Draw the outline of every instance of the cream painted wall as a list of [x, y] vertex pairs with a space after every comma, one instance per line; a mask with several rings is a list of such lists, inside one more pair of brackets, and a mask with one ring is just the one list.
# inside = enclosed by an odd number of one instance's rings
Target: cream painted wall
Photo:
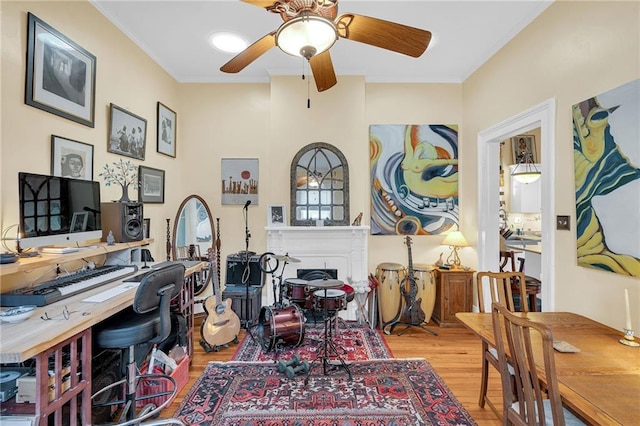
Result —
[[[557, 215], [571, 215], [572, 232], [556, 231], [556, 310], [579, 312], [621, 330], [624, 323], [623, 289], [628, 288], [632, 302], [633, 324], [636, 330], [640, 329], [640, 280], [576, 266], [575, 207], [573, 165], [571, 106], [578, 102], [611, 89], [640, 77], [640, 2], [573, 2], [557, 1], [468, 79], [463, 83], [464, 115], [463, 135], [473, 138], [479, 132], [549, 98], [556, 99], [556, 178], [554, 195]], [[471, 193], [465, 198], [466, 214], [476, 218], [477, 197]], [[476, 147], [470, 142], [470, 150], [461, 154], [475, 158]]]
[[[156, 258], [164, 259], [165, 217], [174, 217], [178, 202], [175, 193], [184, 163], [156, 152], [156, 103], [160, 101], [178, 111], [179, 123], [181, 117], [178, 105], [178, 84], [88, 2], [11, 2], [1, 1], [0, 5], [2, 17], [2, 97], [0, 163], [1, 188], [0, 227], [4, 229], [18, 222], [18, 190], [17, 177], [19, 171], [47, 174], [51, 172], [51, 135], [56, 135], [94, 145], [94, 180], [104, 182], [98, 175], [106, 163], [129, 158], [107, 153], [107, 138], [109, 118], [109, 104], [113, 103], [147, 119], [146, 157], [144, 162], [133, 161], [147, 166], [165, 170], [168, 184], [166, 190], [167, 204], [145, 204], [145, 217], [151, 218], [151, 234], [157, 241], [150, 247]], [[32, 13], [96, 56], [97, 66], [95, 105], [95, 127], [91, 128], [24, 104], [27, 11]], [[105, 201], [120, 198], [119, 188], [102, 186], [101, 199]], [[178, 152], [182, 136], [178, 133]], [[130, 190], [130, 196], [137, 197], [137, 193]]]
[[[574, 214], [573, 195], [570, 106], [574, 103], [639, 77], [639, 3], [591, 2], [557, 2], [463, 84], [366, 84], [361, 77], [339, 77], [338, 86], [321, 94], [311, 91], [311, 109], [306, 109], [307, 85], [297, 77], [273, 77], [271, 84], [178, 84], [89, 4], [82, 2], [4, 2], [0, 2], [2, 17], [2, 69], [1, 194], [0, 221], [2, 229], [17, 222], [17, 172], [23, 170], [44, 173], [50, 172], [50, 135], [56, 134], [95, 145], [95, 180], [102, 165], [122, 157], [106, 153], [108, 106], [111, 101], [148, 119], [146, 166], [167, 170], [165, 204], [146, 205], [145, 216], [152, 218], [153, 255], [163, 260], [166, 218], [173, 219], [182, 198], [196, 192], [209, 203], [214, 217], [221, 217], [222, 255], [244, 249], [244, 226], [241, 207], [220, 205], [220, 158], [254, 157], [260, 160], [260, 202], [249, 207], [250, 249], [260, 253], [266, 249], [266, 208], [268, 204], [289, 204], [289, 166], [296, 151], [308, 143], [321, 141], [335, 144], [348, 157], [351, 173], [351, 220], [362, 210], [365, 224], [369, 224], [369, 175], [368, 124], [445, 123], [460, 124], [460, 185], [461, 229], [472, 246], [461, 251], [463, 264], [477, 266], [476, 133], [550, 97], [556, 97], [558, 114], [557, 140], [561, 142], [556, 151], [558, 170], [555, 196], [558, 214]], [[97, 56], [96, 128], [88, 128], [24, 104], [24, 60], [27, 10], [34, 13]], [[622, 323], [622, 289], [628, 286], [635, 306], [640, 306], [640, 289], [637, 280], [575, 267], [575, 233], [558, 232], [556, 237], [558, 258], [558, 309], [580, 312], [619, 328]], [[155, 102], [162, 101], [178, 113], [177, 160], [155, 153]], [[406, 262], [406, 248], [399, 237], [371, 237], [369, 251], [369, 270], [384, 261]], [[414, 261], [432, 263], [442, 251], [447, 255], [449, 249], [440, 245], [441, 237], [416, 238]], [[118, 198], [116, 189], [103, 188], [103, 199]], [[633, 324], [640, 329], [636, 316]]]
[[[366, 127], [372, 124], [457, 124], [462, 125], [462, 86], [458, 84], [368, 84], [366, 88]], [[467, 145], [474, 142], [463, 134], [459, 134], [459, 186], [461, 219], [460, 228], [470, 244], [475, 246], [475, 219], [467, 214], [468, 208], [464, 194], [475, 190], [474, 157], [468, 157], [465, 153], [470, 152]], [[407, 250], [402, 236], [369, 236], [369, 269], [373, 272], [379, 263], [388, 261], [407, 265]], [[412, 251], [414, 263], [433, 263], [438, 260], [440, 253], [444, 253], [444, 260], [450, 254], [449, 248], [440, 244], [444, 236], [425, 236], [413, 239]], [[460, 255], [463, 265], [473, 267], [478, 264], [474, 247], [460, 249]], [[366, 174], [367, 184], [365, 188], [367, 207], [364, 218], [367, 225], [370, 221], [369, 210], [369, 170]], [[473, 167], [470, 171], [468, 165]]]

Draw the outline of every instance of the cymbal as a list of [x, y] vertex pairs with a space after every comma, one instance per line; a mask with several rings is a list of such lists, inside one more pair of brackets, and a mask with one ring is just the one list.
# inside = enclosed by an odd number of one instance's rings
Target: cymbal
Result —
[[289, 263], [300, 263], [301, 261], [300, 259], [294, 258], [287, 255], [274, 255], [273, 258], [279, 261], [281, 261]]
[[334, 279], [316, 279], [318, 280], [313, 280], [308, 282], [308, 285], [312, 287], [321, 288], [338, 288], [343, 286], [344, 282], [340, 280]]

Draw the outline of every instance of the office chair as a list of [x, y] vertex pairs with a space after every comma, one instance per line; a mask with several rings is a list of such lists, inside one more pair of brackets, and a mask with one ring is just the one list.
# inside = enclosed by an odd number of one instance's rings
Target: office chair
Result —
[[[546, 326], [512, 314], [503, 304], [492, 303], [492, 320], [502, 382], [505, 417], [502, 423], [526, 426], [531, 425], [551, 425], [560, 426], [585, 424], [562, 405], [556, 374], [552, 331]], [[541, 384], [533, 353], [541, 354], [546, 382], [546, 387]], [[511, 383], [506, 354], [507, 345], [510, 356], [510, 362], [515, 372], [515, 386]], [[518, 399], [514, 402], [506, 397], [514, 392]], [[541, 345], [541, 351], [534, 350], [534, 345]], [[506, 344], [503, 334], [502, 320], [506, 336]]]
[[[522, 311], [528, 312], [527, 300], [525, 297], [525, 278], [523, 274], [518, 272], [478, 272], [476, 275], [476, 282], [479, 308], [480, 312], [486, 312], [484, 300], [485, 289], [483, 284], [487, 282], [491, 301], [505, 305], [508, 310], [515, 311], [515, 306], [512, 290], [517, 289], [521, 299]], [[479, 406], [484, 408], [486, 402], [496, 415], [501, 416], [494, 404], [487, 396], [489, 369], [489, 363], [498, 369], [498, 355], [495, 347], [490, 347], [484, 339], [482, 342], [482, 349], [483, 357], [482, 362], [481, 385], [479, 400]], [[513, 374], [512, 368], [510, 373]]]
[[[143, 345], [148, 350], [151, 345], [160, 343], [168, 337], [171, 331], [171, 321], [170, 302], [181, 290], [184, 283], [185, 267], [181, 264], [172, 264], [165, 267], [153, 270], [144, 274], [137, 289], [132, 306], [114, 315], [97, 326], [93, 342], [101, 349], [122, 349], [122, 359], [127, 360], [125, 377], [118, 382], [110, 384], [93, 395], [91, 400], [114, 387], [124, 387], [124, 400], [112, 401], [101, 405], [124, 405], [118, 421], [120, 426], [139, 424], [150, 425], [172, 424], [183, 425], [179, 419], [159, 419], [151, 422], [139, 423], [156, 415], [169, 404], [178, 391], [175, 379], [165, 374], [137, 374], [138, 366], [135, 351], [136, 346]], [[136, 396], [136, 390], [140, 380], [151, 380], [165, 381], [168, 388], [163, 392], [142, 396]], [[136, 415], [136, 402], [151, 399], [159, 396], [166, 396], [166, 400], [158, 406], [148, 404]]]

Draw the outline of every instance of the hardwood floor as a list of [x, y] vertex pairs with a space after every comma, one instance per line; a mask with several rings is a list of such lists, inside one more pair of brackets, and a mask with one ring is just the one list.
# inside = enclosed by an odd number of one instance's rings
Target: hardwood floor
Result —
[[[496, 426], [501, 424], [498, 418], [487, 406], [480, 408], [478, 403], [481, 369], [481, 341], [464, 328], [440, 328], [428, 325], [439, 334], [435, 336], [418, 329], [410, 328], [401, 336], [394, 335], [384, 336], [395, 358], [407, 358], [418, 357], [425, 358], [442, 378], [456, 397], [480, 426]], [[163, 412], [163, 416], [171, 416], [176, 410], [184, 397], [210, 361], [230, 361], [238, 345], [232, 344], [218, 352], [206, 353], [198, 343], [200, 337], [199, 330], [201, 319], [196, 319], [194, 356], [189, 375], [189, 382], [182, 390], [174, 402]], [[497, 372], [492, 367], [489, 379], [489, 395], [498, 406], [501, 399], [500, 380]], [[240, 341], [244, 336], [245, 330], [241, 330]]]

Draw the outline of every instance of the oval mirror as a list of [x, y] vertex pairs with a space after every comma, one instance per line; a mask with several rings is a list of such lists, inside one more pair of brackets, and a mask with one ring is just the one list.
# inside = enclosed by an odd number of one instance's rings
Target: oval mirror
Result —
[[[214, 226], [210, 210], [206, 202], [199, 195], [189, 195], [181, 204], [179, 208], [174, 222], [172, 242], [172, 255], [174, 260], [194, 260], [209, 261], [209, 249], [213, 247], [214, 240], [213, 236]], [[199, 295], [207, 286], [211, 280], [210, 268], [206, 268], [195, 275], [196, 280], [194, 288], [194, 295]]]

